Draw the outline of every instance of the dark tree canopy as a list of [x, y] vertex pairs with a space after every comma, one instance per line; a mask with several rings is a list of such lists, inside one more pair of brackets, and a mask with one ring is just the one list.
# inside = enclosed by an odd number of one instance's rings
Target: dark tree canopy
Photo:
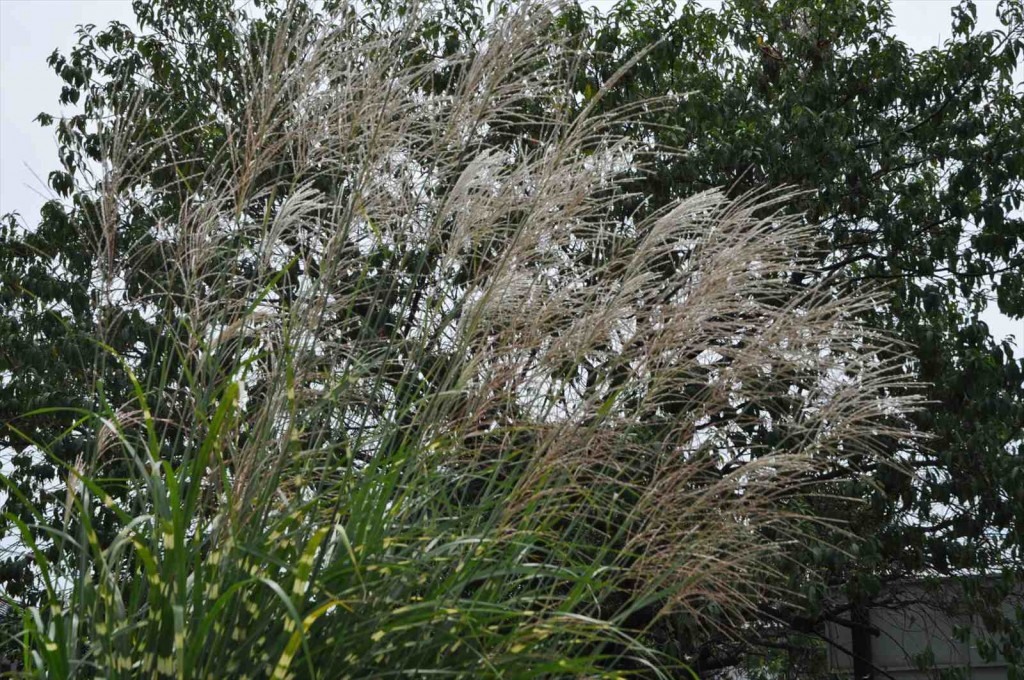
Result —
[[[730, 0], [717, 12], [686, 2], [624, 0], [606, 14], [569, 5], [555, 26], [578, 44], [583, 65], [575, 88], [578, 104], [608, 109], [659, 99], [638, 135], [666, 151], [643, 186], [649, 201], [624, 210], [643, 213], [711, 187], [727, 187], [737, 195], [761, 186], [791, 186], [803, 191], [787, 208], [820, 226], [816, 268], [794, 276], [798, 286], [833, 277], [845, 286], [885, 286], [870, 320], [908, 343], [907, 371], [917, 375], [932, 406], [915, 415], [917, 427], [932, 438], [904, 456], [912, 476], [887, 468], [872, 469], [863, 484], [836, 489], [865, 499], [849, 525], [861, 539], [854, 553], [814, 549], [797, 555], [827, 575], [827, 582], [857, 604], [885, 600], [885, 584], [910, 577], [996, 575], [1002, 595], [1024, 582], [1024, 364], [979, 318], [993, 292], [1002, 313], [1024, 319], [1024, 97], [1019, 70], [1024, 54], [1024, 5], [1018, 0], [999, 2], [1000, 31], [979, 32], [974, 4], [966, 1], [952, 12], [953, 38], [935, 49], [915, 53], [895, 36], [885, 0], [796, 1]], [[104, 351], [88, 338], [97, 314], [124, 314], [118, 334], [102, 341], [146, 370], [162, 371], [158, 324], [144, 314], [96, 299], [92, 280], [103, 209], [74, 187], [84, 183], [113, 136], [96, 115], [144, 100], [146, 109], [129, 135], [149, 142], [174, 136], [174, 147], [154, 144], [135, 195], [153, 197], [148, 211], [123, 217], [123, 238], [102, 245], [112, 260], [124, 256], [120, 245], [156, 237], [162, 217], [180, 209], [179, 182], [201, 175], [223, 147], [225, 123], [238, 117], [247, 74], [235, 67], [254, 40], [273, 34], [282, 15], [277, 2], [258, 1], [247, 11], [230, 0], [135, 0], [139, 32], [120, 24], [83, 28], [71, 54], [53, 54], [48, 62], [65, 83], [59, 102], [79, 105], [81, 113], [62, 119], [40, 113], [40, 124], [56, 126], [60, 166], [48, 179], [57, 196], [26, 229], [16, 216], [6, 216], [0, 234], [0, 373], [7, 375], [0, 390], [0, 446], [15, 468], [9, 478], [36, 505], [60, 513], [57, 462], [35, 458], [25, 440], [59, 441], [52, 453], [68, 464], [90, 445], [87, 434], [60, 438], [75, 422], [63, 412], [24, 413], [53, 406], [92, 409], [91, 385]], [[765, 610], [765, 626], [746, 646], [706, 645], [682, 650], [707, 668], [738, 663], [752, 650], [797, 645], [824, 620], [849, 622], [849, 605], [809, 584], [802, 601]], [[416, 39], [430, 58], [447, 55], [479, 32], [486, 18], [475, 2], [440, 2], [436, 20]], [[998, 616], [991, 592], [969, 593], [1008, 659], [1024, 648], [1023, 626]], [[0, 557], [0, 585], [7, 596], [30, 602], [35, 590], [27, 559]], [[120, 371], [110, 371], [102, 387], [113, 401], [132, 390]], [[366, 20], [386, 24], [404, 5], [374, 2]], [[590, 100], [626, 63], [642, 53], [605, 98]], [[124, 281], [130, 299], [145, 299], [148, 278]], [[367, 309], [372, 322], [391, 329], [402, 321]], [[29, 509], [13, 502], [8, 510], [30, 522]], [[434, 86], [443, 91], [453, 74], [439, 71]], [[824, 502], [815, 512], [827, 516], [836, 510]], [[526, 135], [511, 127], [494, 135]], [[2, 518], [0, 535], [13, 526]]]
[[[980, 318], [994, 292], [1000, 311], [1014, 319], [1024, 318], [1024, 90], [1019, 69], [1024, 57], [1024, 4], [999, 2], [1000, 31], [976, 31], [977, 7], [966, 1], [952, 11], [952, 38], [940, 47], [916, 53], [894, 36], [888, 2], [769, 2], [738, 0], [713, 13], [688, 3], [677, 11], [673, 2], [622, 2], [605, 17], [580, 12], [569, 27], [586, 35], [595, 52], [592, 81], [580, 84], [581, 92], [609, 77], [629, 54], [651, 50], [606, 102], [610, 106], [656, 94], [682, 94], [677, 106], [658, 112], [655, 122], [665, 125], [657, 140], [684, 153], [667, 159], [651, 180], [652, 192], [666, 198], [711, 186], [792, 185], [808, 191], [793, 207], [821, 226], [822, 257], [817, 277], [848, 273], [855, 284], [885, 282], [888, 296], [873, 322], [893, 330], [912, 347], [913, 365], [933, 406], [918, 415], [918, 426], [934, 438], [909, 461], [914, 478], [879, 469], [872, 479], [879, 486], [859, 491], [869, 502], [854, 522], [864, 542], [854, 560], [837, 553], [812, 556], [857, 598], [884, 599], [881, 584], [924, 574], [951, 576], [983, 573], [1000, 576], [1005, 587], [1020, 582], [1024, 542], [1024, 365], [1008, 342], [994, 337]], [[987, 617], [1006, 635], [1003, 646], [1007, 653], [1024, 648], [1018, 623]], [[992, 602], [975, 592], [970, 599], [984, 611]], [[830, 616], [827, 602], [818, 615]]]

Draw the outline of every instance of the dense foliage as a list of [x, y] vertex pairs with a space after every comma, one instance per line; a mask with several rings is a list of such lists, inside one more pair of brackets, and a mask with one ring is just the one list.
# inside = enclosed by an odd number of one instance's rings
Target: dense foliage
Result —
[[[888, 285], [877, 305], [852, 306], [868, 324], [888, 329], [912, 348], [901, 370], [920, 376], [933, 406], [914, 415], [915, 427], [933, 436], [927, 447], [884, 441], [914, 474], [876, 463], [871, 446], [854, 462], [862, 481], [850, 481], [848, 468], [815, 471], [831, 498], [790, 500], [787, 508], [819, 518], [851, 516], [836, 494], [865, 498], [855, 513], [856, 547], [836, 550], [837, 528], [805, 523], [787, 561], [773, 564], [794, 596], [755, 598], [759, 625], [729, 638], [701, 631], [701, 625], [728, 629], [733, 619], [690, 610], [664, 617], [661, 597], [623, 604], [621, 583], [603, 606], [620, 614], [622, 630], [645, 630], [648, 644], [706, 669], [738, 663], [760, 644], [798, 651], [823, 619], [850, 623], [849, 604], [885, 600], [885, 583], [911, 576], [997, 574], [998, 592], [975, 592], [972, 601], [1008, 657], [1024, 646], [1019, 630], [991, 606], [1021, 579], [1024, 401], [1022, 366], [977, 318], [992, 288], [1005, 314], [1024, 315], [1024, 232], [1018, 210], [1024, 197], [1024, 105], [1013, 75], [1024, 51], [1021, 3], [1002, 3], [1003, 33], [977, 33], [969, 2], [954, 14], [954, 39], [942, 48], [915, 54], [893, 36], [885, 2], [760, 2], [737, 0], [714, 12], [668, 2], [622, 2], [606, 16], [569, 6], [541, 30], [550, 45], [564, 45], [568, 98], [519, 97], [481, 134], [481, 149], [542, 148], [558, 135], [560, 117], [586, 113], [602, 123], [601, 135], [621, 136], [648, 150], [642, 184], [621, 184], [604, 220], [622, 226], [572, 256], [572, 270], [591, 286], [636, 237], [625, 227], [660, 215], [673, 201], [719, 185], [738, 198], [754, 187], [788, 185], [807, 191], [753, 212], [763, 216], [781, 210], [817, 226], [787, 273], [790, 287], [858, 294]], [[301, 187], [330, 196], [334, 205], [350, 171], [320, 166], [315, 146], [289, 138], [289, 116], [269, 117], [297, 95], [284, 80], [272, 105], [253, 112], [253, 88], [306, 53], [299, 39], [273, 62], [259, 54], [286, 27], [314, 19], [311, 7], [259, 2], [250, 16], [226, 0], [169, 0], [136, 4], [140, 32], [119, 25], [85, 30], [71, 55], [54, 54], [50, 63], [66, 83], [60, 102], [79, 105], [82, 113], [56, 121], [61, 167], [49, 177], [57, 196], [28, 230], [10, 216], [3, 226], [0, 416], [7, 425], [0, 438], [13, 466], [8, 487], [22, 502], [8, 502], [0, 531], [42, 525], [68, 528], [68, 468], [95, 457], [100, 429], [86, 416], [147, 397], [174, 423], [196, 406], [193, 391], [201, 384], [208, 415], [216, 413], [241, 355], [237, 346], [204, 374], [181, 348], [207, 341], [188, 315], [153, 306], [153, 300], [209, 299], [218, 286], [186, 287], [196, 274], [169, 253], [198, 197], [216, 196], [227, 168], [245, 166], [240, 135], [274, 135], [266, 163], [234, 189], [250, 220], [272, 219]], [[445, 99], [473, 74], [464, 58], [489, 30], [475, 3], [442, 3], [403, 33], [404, 4], [374, 3], [356, 21], [364, 35], [389, 36], [395, 67], [417, 71], [422, 94]], [[360, 319], [355, 338], [415, 338], [422, 309], [430, 309], [440, 250], [410, 242], [364, 253], [349, 319]], [[230, 270], [256, 288], [291, 301], [329, 265], [312, 228], [279, 234], [284, 255], [263, 271], [237, 241]], [[735, 426], [728, 444], [761, 455], [788, 441], [780, 426], [765, 427], [762, 411], [782, 421], [807, 405], [787, 392], [807, 376], [776, 374], [756, 399], [717, 405], [716, 417]], [[667, 393], [652, 402], [641, 389], [636, 404], [653, 404], [631, 436], [653, 444], [677, 438], [701, 393]], [[57, 564], [70, 543], [52, 540], [34, 557], [22, 552], [3, 558], [0, 579], [6, 595], [24, 606], [45, 597], [38, 579], [40, 559]], [[389, 368], [374, 354], [383, 386], [363, 393], [351, 403], [412, 404], [443, 385], [408, 380], [409, 351], [395, 348], [402, 358]], [[604, 348], [564, 365], [563, 380], [616, 386], [631, 383], [627, 364]], [[139, 482], [130, 457], [111, 456], [93, 492], [128, 502]], [[392, 443], [374, 441], [363, 461], [383, 460], [431, 442], [407, 412]], [[353, 432], [330, 410], [303, 427], [303, 450], [325, 440], [345, 451]], [[217, 432], [159, 437], [155, 456], [187, 470], [181, 451]], [[116, 545], [124, 525], [116, 512], [90, 518], [98, 547]], [[685, 272], [687, 257], [676, 252], [652, 264], [650, 276], [663, 287]], [[465, 375], [434, 352], [423, 354], [423, 375]], [[493, 487], [481, 482], [444, 503], [463, 509]], [[248, 388], [254, 410], [274, 388], [266, 378]], [[504, 480], [506, 450], [498, 445], [486, 469]], [[180, 380], [188, 374], [191, 390], [150, 390]], [[596, 535], [572, 540], [601, 546], [602, 522], [593, 522]], [[470, 153], [451, 162], [453, 178], [470, 163]], [[426, 145], [404, 152], [431, 159], [437, 148]], [[588, 138], [575, 151], [595, 154], [601, 145]], [[406, 488], [392, 479], [365, 488]], [[188, 569], [168, 561], [169, 574]]]
[[[1020, 70], [1024, 55], [1024, 3], [999, 2], [1000, 31], [976, 31], [976, 6], [966, 1], [952, 11], [952, 37], [943, 47], [914, 53], [894, 35], [887, 2], [768, 2], [737, 0], [714, 12], [672, 2], [622, 2], [606, 17], [580, 15], [572, 26], [595, 47], [591, 78], [579, 86], [582, 92], [612, 74], [626, 55], [652, 50], [604, 102], [612, 106], [666, 92], [688, 93], [678, 105], [652, 115], [657, 140], [684, 153], [661, 162], [646, 188], [664, 200], [711, 186], [793, 185], [808, 191], [790, 207], [820, 225], [823, 256], [811, 279], [845, 273], [853, 284], [885, 282], [891, 294], [872, 322], [890, 328], [914, 348], [914, 366], [933, 405], [916, 416], [918, 426], [935, 438], [909, 461], [916, 473], [910, 477], [879, 470], [869, 486], [853, 492], [870, 500], [854, 520], [864, 541], [855, 557], [834, 552], [809, 555], [857, 600], [886, 602], [885, 583], [923, 576], [995, 575], [998, 595], [967, 581], [965, 595], [997, 634], [995, 646], [1012, 657], [1024, 650], [1020, 620], [1005, 620], [992, 605], [1021, 585], [1024, 552], [1024, 364], [1007, 341], [994, 338], [979, 316], [994, 293], [1000, 310], [1014, 319], [1024, 318], [1024, 87]], [[849, 625], [848, 605], [809, 594], [812, 621], [826, 618]], [[776, 612], [799, 628], [809, 624], [805, 611]]]

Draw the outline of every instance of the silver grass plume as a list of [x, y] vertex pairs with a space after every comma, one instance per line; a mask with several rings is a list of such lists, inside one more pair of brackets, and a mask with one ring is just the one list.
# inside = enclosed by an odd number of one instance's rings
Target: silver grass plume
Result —
[[[855, 319], [877, 301], [820, 285], [795, 286], [790, 274], [810, 268], [816, 229], [781, 211], [791, 195], [773, 190], [732, 198], [717, 190], [692, 196], [639, 221], [620, 215], [623, 198], [643, 194], [643, 177], [656, 153], [618, 132], [636, 110], [592, 116], [567, 95], [576, 55], [552, 38], [553, 7], [533, 2], [517, 4], [490, 25], [483, 40], [442, 63], [411, 46], [430, 9], [411, 12], [386, 30], [368, 32], [348, 5], [329, 18], [293, 15], [245, 63], [245, 107], [226, 118], [227, 141], [217, 160], [173, 188], [185, 196], [176, 215], [117, 260], [104, 254], [116, 240], [117, 214], [146, 207], [149, 195], [127, 191], [135, 155], [174, 148], [174, 138], [135, 144], [131, 108], [110, 144], [102, 193], [105, 231], [97, 252], [107, 283], [145, 277], [165, 292], [156, 299], [119, 299], [120, 315], [103, 317], [105, 334], [130, 310], [186, 320], [188, 331], [173, 341], [190, 370], [148, 396], [166, 406], [157, 427], [168, 440], [207, 427], [211, 413], [194, 408], [201, 392], [233, 380], [245, 394], [204, 480], [204, 508], [221, 532], [256, 527], [298, 503], [312, 502], [312, 520], [331, 526], [361, 477], [383, 465], [400, 466], [402, 483], [387, 501], [386, 528], [426, 523], [436, 498], [490, 477], [484, 493], [462, 492], [462, 503], [485, 516], [479, 540], [500, 545], [533, 533], [581, 559], [604, 560], [614, 589], [640, 599], [661, 591], [660, 612], [685, 612], [700, 626], [737, 636], [756, 605], [785, 591], [781, 571], [793, 542], [820, 540], [801, 500], [831, 492], [821, 479], [854, 478], [869, 465], [890, 464], [914, 434], [901, 416], [914, 407], [900, 347]], [[586, 615], [611, 620], [618, 614], [600, 602]], [[137, 268], [154, 254], [168, 266], [155, 272]], [[451, 78], [439, 92], [433, 78], [444, 69]], [[536, 608], [558, 610], [555, 597]]]

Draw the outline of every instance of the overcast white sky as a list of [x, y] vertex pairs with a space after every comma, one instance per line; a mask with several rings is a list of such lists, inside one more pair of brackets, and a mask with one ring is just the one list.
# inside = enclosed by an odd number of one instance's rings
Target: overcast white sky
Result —
[[[60, 113], [56, 104], [61, 84], [44, 62], [55, 47], [65, 52], [73, 45], [75, 26], [86, 23], [103, 25], [115, 19], [131, 25], [134, 17], [129, 0], [0, 0], [0, 215], [17, 209], [30, 223], [49, 194], [44, 178], [56, 165], [53, 128], [42, 128], [31, 120], [40, 112]], [[910, 46], [920, 49], [939, 44], [950, 35], [950, 8], [956, 4], [953, 0], [894, 0], [895, 30]], [[1024, 355], [1024, 320], [1011, 320], [992, 308], [984, 317], [997, 337], [1015, 336], [1018, 357]], [[996, 27], [996, 0], [978, 0], [980, 29]], [[612, 4], [611, 0], [601, 0], [592, 3], [604, 8]], [[719, 4], [714, 0], [707, 0], [708, 5]]]

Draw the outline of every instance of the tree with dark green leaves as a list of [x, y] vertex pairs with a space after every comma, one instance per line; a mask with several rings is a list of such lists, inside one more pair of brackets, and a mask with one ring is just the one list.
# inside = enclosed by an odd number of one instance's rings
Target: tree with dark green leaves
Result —
[[[1024, 315], [1024, 230], [1019, 211], [1024, 198], [1024, 107], [1017, 69], [1024, 54], [1024, 10], [1019, 2], [1000, 3], [1001, 32], [977, 32], [974, 5], [966, 2], [953, 13], [953, 39], [937, 49], [915, 53], [894, 36], [887, 2], [766, 2], [735, 0], [714, 11], [668, 2], [623, 2], [607, 13], [564, 6], [550, 30], [579, 51], [568, 105], [596, 114], [629, 109], [637, 113], [614, 131], [656, 150], [637, 197], [617, 202], [623, 222], [655, 214], [674, 200], [718, 186], [739, 197], [756, 187], [785, 186], [801, 191], [784, 209], [815, 227], [817, 239], [798, 255], [814, 262], [791, 272], [792, 286], [873, 293], [878, 303], [861, 311], [861, 321], [890, 332], [908, 345], [903, 370], [920, 381], [931, 406], [914, 415], [915, 427], [931, 438], [915, 446], [893, 440], [902, 470], [864, 456], [857, 481], [819, 479], [833, 494], [864, 499], [856, 508], [827, 500], [801, 499], [810, 517], [847, 519], [857, 539], [849, 549], [835, 527], [806, 529], [822, 539], [793, 546], [790, 560], [813, 568], [820, 579], [794, 568], [788, 590], [800, 596], [760, 601], [759, 622], [729, 640], [694, 629], [687, 617], [661, 618], [657, 601], [632, 611], [628, 624], [703, 672], [741, 664], [751, 655], [802, 655], [829, 621], [867, 635], [858, 613], [893, 597], [887, 585], [909, 578], [948, 577], [963, 580], [966, 601], [984, 619], [994, 647], [1012, 661], [1024, 646], [1019, 624], [1000, 615], [997, 605], [1024, 580], [1021, 522], [1024, 517], [1024, 367], [1009, 345], [994, 338], [979, 317], [993, 293], [1002, 312], [1016, 319]], [[30, 503], [12, 503], [0, 532], [37, 521], [30, 508], [44, 508], [58, 524], [63, 514], [65, 467], [95, 447], [93, 436], [62, 408], [95, 409], [97, 377], [107, 403], [129, 402], [134, 385], [107, 357], [110, 349], [153, 375], [181, 370], [168, 355], [167, 324], [143, 308], [97, 299], [97, 252], [110, 260], [151, 258], [122, 284], [134, 302], [167, 292], [153, 285], [175, 280], [160, 252], [161, 228], [178, 217], [200, 179], [217, 167], [247, 109], [246, 88], [259, 74], [243, 69], [251, 49], [308, 8], [285, 11], [276, 2], [257, 2], [251, 17], [228, 0], [171, 0], [136, 4], [139, 33], [119, 24], [84, 30], [70, 55], [53, 54], [49, 63], [65, 82], [59, 101], [80, 106], [81, 114], [57, 120], [43, 113], [40, 123], [57, 125], [60, 167], [48, 177], [56, 195], [30, 229], [8, 216], [2, 229], [0, 369], [9, 373], [0, 391], [1, 445], [15, 468], [9, 480]], [[487, 20], [474, 2], [440, 3], [410, 41], [409, 65], [440, 62], [426, 88], [442, 95], [463, 77], [457, 60], [444, 61], [483, 36]], [[115, 140], [132, 140], [147, 151], [133, 158], [135, 212], [125, 215], [112, 238], [98, 195], [83, 192]], [[386, 299], [412, 299], [427, 273], [413, 269], [404, 279], [378, 282], [381, 300], [358, 311], [383, 337], [408, 331], [411, 321], [394, 316]], [[750, 414], [789, 413], [799, 406], [780, 394], [736, 408], [744, 442], [769, 448], [777, 435]], [[8, 598], [31, 604], [40, 592], [31, 559], [24, 554], [3, 558], [0, 582]], [[280, 268], [276, 284], [284, 293], [323, 264], [304, 255]], [[401, 3], [372, 3], [360, 20], [372, 28], [389, 26], [409, 8]], [[503, 146], [544, 136], [510, 121], [487, 132], [492, 143]], [[252, 180], [285, 196], [296, 177], [285, 163]], [[675, 427], [669, 398], [650, 422], [648, 437], [655, 441]], [[108, 494], [127, 493], [129, 470], [106, 469]], [[131, 107], [130, 129], [114, 129], [96, 116]], [[96, 341], [93, 332], [102, 313], [116, 317], [115, 332]], [[111, 516], [95, 525], [102, 542], [111, 540], [118, 524]], [[544, 118], [538, 103], [523, 101], [523, 121]], [[658, 275], [668, 280], [684, 261], [668, 257]], [[45, 442], [51, 458], [41, 458], [28, 442]], [[594, 375], [615, 370], [611, 362], [589, 368]], [[597, 253], [582, 266], [599, 267], [605, 254]], [[999, 577], [977, 588], [979, 574]]]
[[[611, 75], [630, 54], [650, 50], [605, 102], [609, 107], [663, 93], [680, 94], [678, 104], [651, 115], [657, 141], [682, 153], [664, 159], [647, 187], [663, 200], [710, 186], [728, 186], [738, 193], [763, 184], [795, 186], [807, 192], [790, 206], [820, 227], [820, 264], [807, 280], [845, 275], [850, 286], [886, 284], [886, 300], [872, 315], [872, 323], [891, 329], [912, 348], [912, 365], [932, 405], [917, 416], [917, 425], [933, 439], [906, 457], [910, 475], [879, 468], [855, 493], [867, 502], [851, 521], [862, 541], [854, 555], [832, 550], [809, 555], [848, 599], [838, 601], [810, 591], [798, 607], [769, 611], [799, 630], [810, 630], [823, 619], [850, 626], [849, 601], [864, 607], [893, 598], [885, 584], [929, 575], [964, 580], [964, 596], [995, 636], [995, 647], [1019, 662], [1024, 645], [1020, 620], [1007, 620], [994, 605], [1020, 588], [1024, 560], [1024, 364], [1008, 341], [993, 337], [980, 315], [992, 300], [1012, 319], [1024, 318], [1024, 90], [1020, 70], [1024, 54], [1024, 4], [999, 2], [999, 31], [976, 31], [977, 7], [966, 1], [952, 11], [952, 38], [940, 47], [916, 53], [894, 36], [887, 2], [775, 2], [735, 0], [716, 12], [670, 2], [622, 2], [606, 16], [580, 11], [569, 24], [593, 50], [592, 77], [579, 86], [584, 93]], [[995, 576], [979, 590], [975, 575]]]

